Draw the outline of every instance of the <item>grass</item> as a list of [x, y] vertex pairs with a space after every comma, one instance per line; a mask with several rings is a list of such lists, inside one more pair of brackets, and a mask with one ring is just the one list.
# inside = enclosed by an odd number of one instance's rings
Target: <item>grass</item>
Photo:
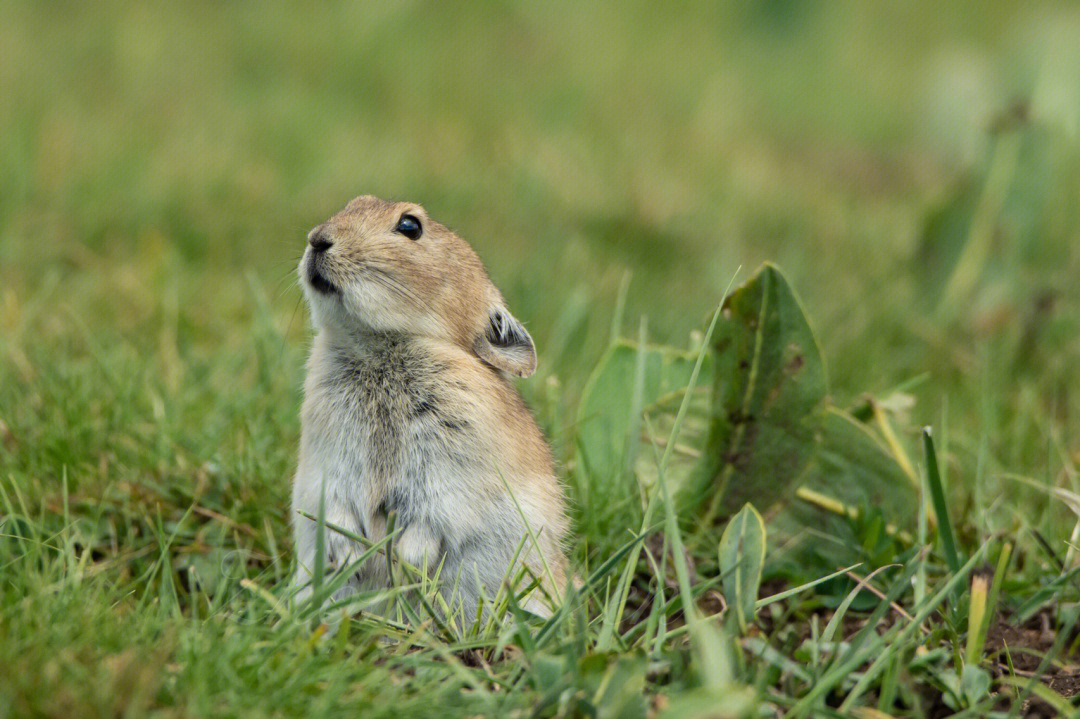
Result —
[[[855, 6], [782, 2], [671, 9], [639, 2], [609, 7], [556, 2], [325, 7], [0, 4], [0, 667], [0, 717], [385, 715], [806, 716], [1017, 716], [1047, 708], [1077, 713], [1078, 523], [1067, 492], [1080, 492], [1080, 285], [1080, 59], [1076, 8], [1052, 3]], [[417, 201], [475, 245], [540, 351], [538, 375], [518, 384], [555, 448], [575, 511], [574, 563], [587, 584], [551, 622], [524, 617], [472, 632], [291, 611], [284, 602], [292, 559], [287, 510], [308, 328], [293, 272], [307, 230], [362, 192]], [[927, 480], [921, 427], [933, 426], [932, 493], [911, 516], [894, 517], [859, 493], [841, 497], [843, 518], [804, 526], [818, 552], [803, 552], [771, 522], [756, 617], [745, 634], [722, 610], [717, 548], [724, 526], [697, 526], [645, 483], [609, 493], [643, 503], [594, 506], [585, 490], [600, 481], [579, 458], [581, 399], [614, 334], [682, 347], [706, 330], [733, 272], [774, 260], [798, 292], [828, 367], [830, 401], [882, 435], [919, 484]], [[641, 386], [627, 382], [633, 429], [650, 438], [637, 451], [664, 469], [680, 460], [678, 431], [641, 421]]]

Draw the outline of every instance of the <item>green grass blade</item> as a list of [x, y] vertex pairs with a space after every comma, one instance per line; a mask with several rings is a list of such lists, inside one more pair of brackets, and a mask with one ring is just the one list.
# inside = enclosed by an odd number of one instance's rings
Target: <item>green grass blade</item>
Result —
[[888, 662], [901, 651], [905, 651], [912, 645], [914, 636], [924, 622], [949, 596], [953, 594], [982, 560], [989, 546], [984, 544], [941, 588], [938, 592], [920, 607], [894, 641], [886, 644], [884, 649], [876, 657], [869, 668], [865, 670], [859, 680], [840, 706], [841, 713], [850, 712], [854, 703], [869, 686]]
[[315, 552], [310, 583], [313, 595], [321, 594], [325, 576], [327, 558], [326, 553], [326, 510], [325, 503], [326, 483], [325, 478], [321, 485], [319, 502], [315, 519], [316, 523]]
[[[693, 390], [696, 385], [713, 332], [722, 313], [725, 302], [731, 287], [741, 268], [741, 265], [730, 279], [712, 318], [699, 350], [687, 389], [675, 418], [663, 456], [658, 463], [658, 471], [662, 474], [674, 449], [681, 425], [692, 399]], [[624, 609], [630, 583], [639, 558], [638, 551], [634, 550], [625, 568], [616, 592], [616, 605], [610, 615], [610, 620], [606, 619], [601, 635], [599, 645], [601, 650], [605, 650], [609, 647], [616, 627]], [[654, 491], [648, 502], [642, 522], [642, 528], [649, 526], [660, 492]]]
[[862, 566], [862, 563], [858, 563], [839, 570], [830, 574], [800, 585], [757, 600], [754, 609], [759, 610], [772, 604], [807, 591], [819, 585], [841, 576]]
[[927, 482], [930, 492], [938, 527], [938, 534], [947, 565], [952, 573], [959, 571], [960, 562], [955, 543], [952, 525], [949, 517], [945, 495], [940, 476], [938, 463], [930, 428], [926, 427], [923, 431], [923, 437], [927, 464], [926, 471]]

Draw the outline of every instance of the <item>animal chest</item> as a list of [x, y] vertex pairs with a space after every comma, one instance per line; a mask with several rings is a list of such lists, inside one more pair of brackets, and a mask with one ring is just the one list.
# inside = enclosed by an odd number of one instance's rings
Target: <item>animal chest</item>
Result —
[[469, 451], [477, 443], [473, 423], [454, 410], [442, 378], [431, 370], [431, 364], [396, 347], [380, 347], [358, 356], [338, 357], [318, 389], [324, 396], [312, 406], [326, 408], [331, 415], [316, 423], [333, 428], [324, 440], [312, 440], [326, 443], [316, 455], [326, 458], [328, 466], [322, 469], [328, 480], [328, 492], [352, 505], [361, 524], [369, 527], [394, 511], [399, 522], [409, 523], [424, 515], [443, 515], [444, 503], [462, 492], [476, 470], [476, 457]]

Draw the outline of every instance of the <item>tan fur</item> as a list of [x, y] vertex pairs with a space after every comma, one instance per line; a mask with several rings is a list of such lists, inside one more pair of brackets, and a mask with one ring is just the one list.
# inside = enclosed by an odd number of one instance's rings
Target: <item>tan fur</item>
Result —
[[[526, 530], [523, 514], [538, 542], [542, 559], [529, 539], [521, 556], [537, 576], [553, 575], [546, 592], [557, 597], [565, 585], [566, 569], [562, 545], [568, 524], [549, 449], [525, 404], [507, 378], [506, 372], [527, 376], [536, 367], [532, 340], [508, 310], [472, 248], [415, 204], [387, 202], [365, 195], [313, 230], [299, 270], [317, 331], [309, 363], [302, 414], [302, 438], [293, 498], [299, 585], [307, 584], [314, 564], [315, 523], [300, 513], [317, 514], [320, 497], [325, 496], [326, 520], [376, 541], [384, 536], [388, 512], [395, 512], [401, 529], [396, 548], [406, 561], [431, 568], [443, 565], [442, 583], [458, 585], [458, 600], [468, 617], [483, 596], [494, 597]], [[355, 542], [328, 531], [325, 540], [331, 563], [341, 568], [363, 551]], [[386, 586], [385, 560], [363, 565], [348, 590]], [[393, 230], [404, 213], [417, 217], [423, 229], [420, 239], [412, 240]], [[543, 614], [547, 608], [535, 595], [526, 606]]]

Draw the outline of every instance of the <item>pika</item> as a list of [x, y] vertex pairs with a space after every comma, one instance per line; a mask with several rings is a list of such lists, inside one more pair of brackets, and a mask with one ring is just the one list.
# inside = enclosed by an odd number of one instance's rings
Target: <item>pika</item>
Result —
[[[539, 582], [523, 606], [536, 614], [549, 615], [567, 580], [563, 543], [568, 527], [563, 493], [546, 440], [508, 376], [527, 377], [535, 371], [537, 358], [532, 337], [510, 312], [474, 250], [453, 232], [430, 218], [420, 205], [362, 196], [310, 232], [298, 270], [316, 333], [308, 363], [301, 414], [302, 430], [292, 500], [298, 597], [309, 593], [315, 562], [320, 501], [326, 521], [376, 543], [386, 536], [388, 515], [395, 514], [394, 548], [401, 560], [438, 574], [440, 591], [449, 606], [470, 619], [496, 596], [502, 583], [524, 565]], [[364, 561], [335, 598], [390, 585], [385, 555]], [[367, 547], [328, 528], [323, 533], [327, 568], [352, 566]]]

